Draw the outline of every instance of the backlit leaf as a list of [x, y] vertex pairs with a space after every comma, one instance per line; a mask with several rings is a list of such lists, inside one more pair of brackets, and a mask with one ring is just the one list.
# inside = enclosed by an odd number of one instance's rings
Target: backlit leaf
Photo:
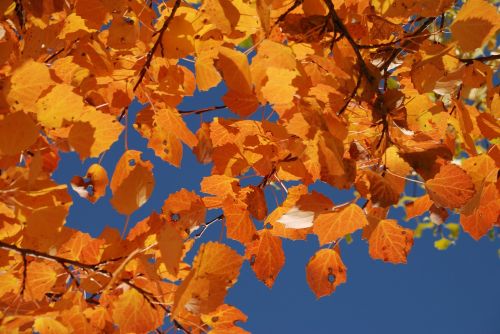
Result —
[[413, 232], [410, 230], [399, 226], [395, 220], [388, 219], [379, 221], [368, 239], [369, 247], [369, 253], [372, 258], [382, 260], [385, 262], [389, 262], [397, 264], [407, 262], [407, 256], [413, 245]]
[[310, 287], [318, 298], [328, 295], [334, 292], [338, 285], [345, 283], [347, 279], [346, 276], [347, 269], [342, 261], [339, 252], [333, 249], [325, 248], [317, 251], [309, 261], [306, 267], [306, 278]]
[[471, 177], [461, 168], [453, 164], [449, 164], [441, 167], [440, 171], [431, 179], [426, 181], [425, 186], [431, 199], [438, 205], [450, 208], [458, 208], [464, 205], [470, 199], [471, 199], [475, 192]]
[[130, 215], [148, 200], [153, 190], [155, 183], [154, 177], [152, 171], [153, 165], [148, 161], [141, 160], [141, 152], [132, 150], [128, 150], [122, 156], [118, 162], [113, 175], [110, 185], [113, 195], [111, 199], [111, 203], [118, 212], [125, 215]]
[[282, 243], [280, 238], [272, 235], [269, 230], [263, 230], [259, 232], [258, 237], [246, 246], [245, 257], [249, 262], [258, 279], [262, 281], [267, 286], [271, 288], [276, 280], [277, 276], [285, 262], [285, 256], [282, 247]]

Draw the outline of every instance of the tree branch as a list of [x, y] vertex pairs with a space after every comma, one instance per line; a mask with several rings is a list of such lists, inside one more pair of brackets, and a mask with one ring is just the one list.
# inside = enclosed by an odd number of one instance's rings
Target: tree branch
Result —
[[347, 108], [351, 100], [353, 99], [357, 92], [361, 84], [362, 77], [361, 72], [359, 72], [355, 88], [353, 90], [347, 99], [344, 103], [344, 104], [341, 108], [337, 113], [337, 116], [340, 116]]
[[489, 61], [496, 60], [500, 59], [500, 54], [493, 54], [495, 55], [476, 57], [478, 58], [458, 58], [458, 60], [467, 64], [471, 64], [475, 61]]
[[[135, 92], [143, 80], [146, 73], [152, 61], [154, 55], [159, 46], [161, 45], [163, 36], [169, 25], [173, 19], [175, 14], [181, 3], [181, 0], [175, 0], [173, 7], [171, 12], [160, 29], [160, 30], [154, 33], [153, 36], [158, 35], [158, 37], [150, 51], [147, 54], [146, 61], [139, 74], [139, 77], [132, 90], [134, 92]], [[128, 108], [124, 108], [118, 120], [121, 121], [121, 120], [127, 112]]]
[[360, 68], [360, 70], [366, 78], [371, 85], [375, 79], [373, 75], [370, 72], [360, 52], [358, 45], [354, 40], [338, 15], [335, 10], [332, 0], [325, 0], [325, 4], [326, 4], [329, 10], [329, 14], [337, 31], [338, 31], [347, 39], [355, 53], [358, 61], [358, 65]]
[[229, 108], [225, 105], [221, 105], [219, 106], [214, 106], [200, 109], [190, 110], [178, 110], [179, 113], [184, 116], [185, 115], [196, 114], [200, 114], [211, 111], [223, 109]]
[[24, 260], [26, 256], [30, 256], [38, 258], [56, 262], [60, 264], [64, 267], [69, 264], [80, 268], [90, 270], [101, 273], [106, 276], [111, 277], [111, 273], [103, 269], [99, 268], [108, 263], [117, 261], [123, 258], [123, 257], [111, 259], [94, 264], [88, 264], [73, 260], [51, 255], [38, 251], [19, 247], [0, 241], [0, 248], [6, 250], [15, 252], [23, 256], [23, 262], [26, 266], [26, 261]]
[[[393, 51], [389, 57], [380, 67], [384, 72], [384, 74], [388, 73], [388, 68], [398, 55], [403, 50], [412, 42], [411, 40], [407, 40], [402, 43], [400, 47], [393, 50]], [[435, 19], [434, 17], [430, 17], [432, 18], [427, 18], [417, 30], [411, 34], [410, 33], [410, 37], [413, 37], [418, 35], [424, 31]]]
[[197, 233], [194, 237], [194, 239], [197, 239], [201, 237], [210, 225], [218, 221], [220, 221], [224, 219], [225, 218], [224, 214], [220, 214], [220, 215], [205, 223], [201, 225], [200, 224], [201, 231]]

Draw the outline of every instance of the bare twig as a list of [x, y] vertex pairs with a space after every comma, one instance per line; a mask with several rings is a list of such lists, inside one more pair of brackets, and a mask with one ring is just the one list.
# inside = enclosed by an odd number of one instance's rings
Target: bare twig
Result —
[[495, 55], [484, 56], [473, 58], [459, 58], [458, 60], [467, 64], [471, 64], [475, 61], [481, 61], [479, 62], [485, 61], [489, 61], [496, 60], [500, 59], [500, 54], [493, 54]]
[[344, 103], [344, 104], [339, 110], [337, 113], [337, 116], [340, 116], [347, 108], [351, 100], [353, 99], [357, 92], [360, 86], [362, 78], [361, 72], [359, 72], [355, 88], [353, 89], [351, 93], [348, 97]]
[[224, 219], [224, 214], [220, 214], [220, 215], [205, 223], [201, 225], [200, 224], [201, 231], [197, 233], [194, 237], [194, 239], [197, 239], [201, 237], [210, 225], [211, 225], [216, 222], [220, 221]]
[[[402, 51], [410, 44], [413, 42], [411, 40], [407, 40], [403, 42], [399, 48], [394, 49], [392, 53], [380, 67], [384, 72], [384, 74], [388, 74], [388, 69], [390, 65], [400, 53]], [[434, 17], [430, 17], [432, 18], [427, 18], [417, 30], [410, 35], [410, 37], [416, 36], [423, 32], [435, 19]]]
[[192, 110], [178, 110], [178, 111], [181, 115], [200, 114], [211, 111], [223, 109], [229, 108], [228, 107], [224, 105], [219, 105], [221, 106], [213, 106], [205, 108], [198, 109]]
[[[150, 51], [147, 54], [146, 61], [143, 67], [141, 68], [138, 79], [133, 88], [132, 91], [135, 92], [143, 80], [145, 75], [151, 64], [154, 55], [159, 46], [162, 44], [162, 40], [163, 36], [174, 17], [177, 10], [181, 4], [181, 0], [176, 0], [173, 6], [171, 12], [165, 21], [162, 27], [156, 32], [152, 35], [154, 36], [158, 35], [158, 36]], [[121, 120], [127, 112], [128, 108], [124, 108], [118, 120], [121, 121]]]

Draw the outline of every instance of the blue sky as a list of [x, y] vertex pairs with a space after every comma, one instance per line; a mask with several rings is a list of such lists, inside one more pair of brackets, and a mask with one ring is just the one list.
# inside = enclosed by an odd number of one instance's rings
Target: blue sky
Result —
[[[423, 238], [415, 240], [415, 244], [409, 256], [407, 265], [394, 265], [372, 260], [369, 256], [366, 243], [355, 233], [353, 244], [341, 244], [342, 257], [348, 269], [347, 283], [340, 286], [333, 295], [317, 300], [308, 287], [305, 277], [305, 267], [309, 259], [319, 247], [316, 237], [312, 236], [306, 241], [283, 241], [286, 257], [286, 264], [271, 290], [256, 279], [248, 264], [244, 264], [237, 284], [229, 291], [227, 302], [236, 306], [248, 315], [249, 319], [242, 327], [254, 333], [402, 333], [409, 333], [500, 334], [500, 260], [496, 252], [500, 244], [484, 238], [477, 243], [462, 232], [457, 244], [444, 252], [436, 250], [433, 246], [434, 239], [431, 232], [426, 231]], [[168, 195], [184, 187], [199, 192], [199, 181], [210, 173], [210, 165], [200, 165], [189, 150], [185, 151], [181, 170], [173, 167], [156, 157], [139, 134], [130, 128], [128, 148], [144, 151], [143, 158], [153, 161], [156, 184], [152, 197], [144, 206], [132, 215], [131, 224], [141, 220], [155, 210], [159, 210]], [[126, 218], [115, 212], [109, 203], [110, 195], [109, 188], [106, 197], [93, 204], [72, 193], [74, 201], [67, 225], [97, 236], [106, 225], [122, 230]], [[75, 153], [64, 153], [59, 168], [54, 175], [55, 181], [68, 184], [74, 175], [84, 175], [87, 169], [96, 159], [81, 162]], [[180, 105], [179, 109], [193, 109], [222, 104], [220, 98], [226, 89], [222, 85], [210, 91], [188, 98]], [[103, 164], [111, 177], [115, 165], [124, 150], [123, 135], [105, 156]], [[326, 185], [316, 187], [336, 203], [341, 203], [349, 194], [336, 191]], [[210, 227], [199, 242], [219, 239], [221, 224]], [[199, 127], [200, 115], [191, 115], [186, 118], [191, 129], [195, 130]], [[206, 122], [215, 116], [226, 117], [233, 115], [227, 111], [216, 111], [202, 116]], [[135, 104], [130, 110], [130, 125], [134, 120], [139, 106]], [[243, 249], [237, 242], [227, 242], [243, 255]], [[415, 228], [415, 223], [402, 223], [406, 227]], [[218, 216], [218, 212], [211, 212], [207, 218]]]

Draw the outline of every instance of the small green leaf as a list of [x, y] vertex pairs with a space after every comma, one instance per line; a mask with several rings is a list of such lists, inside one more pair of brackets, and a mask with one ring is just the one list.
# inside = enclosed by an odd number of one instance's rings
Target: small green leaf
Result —
[[445, 250], [449, 248], [449, 246], [453, 244], [453, 241], [450, 240], [445, 238], [441, 238], [441, 239], [434, 242], [434, 247], [439, 250]]
[[352, 238], [351, 234], [346, 234], [344, 238], [347, 243], [347, 244], [351, 244], [353, 242], [353, 238]]
[[488, 237], [490, 241], [494, 241], [495, 239], [495, 231], [493, 227], [488, 233]]
[[393, 77], [389, 77], [387, 81], [387, 88], [390, 89], [398, 89], [399, 87], [399, 82], [395, 79]]
[[252, 36], [249, 36], [249, 37], [242, 41], [238, 46], [238, 47], [243, 49], [247, 49], [253, 46], [253, 41]]

